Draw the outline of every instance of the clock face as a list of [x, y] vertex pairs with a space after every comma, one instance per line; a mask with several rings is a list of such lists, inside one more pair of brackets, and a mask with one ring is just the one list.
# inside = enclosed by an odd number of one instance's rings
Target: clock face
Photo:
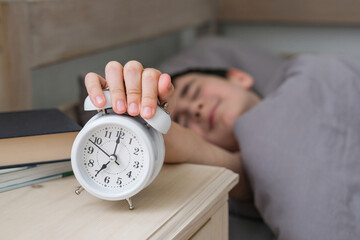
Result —
[[148, 175], [149, 169], [149, 150], [143, 139], [132, 130], [122, 125], [121, 124], [108, 124], [100, 125], [90, 129], [82, 138], [81, 151], [79, 158], [82, 169], [82, 174], [86, 181], [89, 185], [108, 193], [115, 193], [128, 191], [142, 183]]

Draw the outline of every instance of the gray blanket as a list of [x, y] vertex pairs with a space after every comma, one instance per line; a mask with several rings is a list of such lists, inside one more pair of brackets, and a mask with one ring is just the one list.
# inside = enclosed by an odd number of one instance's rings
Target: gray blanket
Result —
[[299, 57], [290, 62], [284, 73], [285, 82], [275, 91], [265, 98], [261, 103], [246, 114], [238, 119], [234, 127], [244, 158], [244, 164], [255, 194], [255, 203], [264, 218], [278, 239], [360, 239], [360, 59], [345, 59], [330, 57], [312, 56], [308, 55]]

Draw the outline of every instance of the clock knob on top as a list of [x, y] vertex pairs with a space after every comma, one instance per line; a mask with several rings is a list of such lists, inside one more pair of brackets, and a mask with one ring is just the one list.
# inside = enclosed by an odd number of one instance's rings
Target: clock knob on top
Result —
[[[168, 113], [163, 110], [160, 106], [157, 106], [157, 108], [154, 116], [150, 119], [144, 119], [146, 122], [156, 130], [163, 134], [166, 134], [170, 128], [171, 124], [171, 119]], [[106, 99], [106, 103], [104, 107], [103, 108], [99, 108], [94, 105], [91, 101], [89, 96], [85, 99], [84, 106], [84, 110], [87, 111], [92, 111], [97, 110], [108, 109], [112, 108], [111, 103], [110, 91], [106, 90], [105, 89], [104, 94]]]

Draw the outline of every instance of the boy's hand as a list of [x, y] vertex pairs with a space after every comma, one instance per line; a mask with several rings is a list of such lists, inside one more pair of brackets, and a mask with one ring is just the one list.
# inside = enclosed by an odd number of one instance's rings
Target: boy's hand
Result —
[[119, 63], [115, 61], [110, 61], [105, 68], [105, 79], [99, 75], [91, 72], [86, 75], [85, 80], [86, 88], [91, 100], [95, 106], [100, 108], [104, 106], [106, 102], [102, 89], [109, 88], [110, 92], [113, 110], [117, 113], [121, 114], [125, 112], [132, 116], [141, 115], [144, 119], [149, 119], [153, 117], [156, 110], [158, 100], [159, 98], [161, 104], [168, 102], [168, 106], [167, 110], [171, 113], [175, 107], [174, 88], [171, 82], [171, 77], [167, 74], [163, 74], [156, 69], [150, 68], [143, 68], [142, 64], [136, 61], [130, 61], [123, 66]]

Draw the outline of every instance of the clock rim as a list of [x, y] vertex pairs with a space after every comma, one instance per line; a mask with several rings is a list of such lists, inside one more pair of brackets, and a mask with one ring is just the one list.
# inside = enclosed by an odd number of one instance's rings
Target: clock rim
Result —
[[[151, 180], [152, 175], [154, 171], [154, 165], [150, 162], [154, 162], [157, 156], [157, 151], [154, 151], [154, 147], [152, 141], [150, 141], [151, 135], [145, 132], [145, 126], [143, 125], [134, 118], [129, 116], [107, 114], [109, 115], [102, 115], [100, 118], [98, 115], [103, 113], [99, 113], [93, 117], [95, 120], [90, 119], [89, 121], [78, 134], [73, 144], [71, 155], [71, 162], [75, 177], [84, 189], [91, 194], [99, 198], [107, 200], [122, 200], [133, 196], [139, 192], [147, 186]], [[123, 193], [107, 193], [104, 188], [100, 191], [96, 189], [101, 189], [101, 186], [94, 187], [84, 178], [87, 178], [79, 168], [82, 167], [82, 158], [78, 159], [78, 155], [82, 157], [81, 150], [82, 152], [81, 145], [84, 139], [88, 134], [93, 129], [105, 124], [116, 124], [129, 129], [142, 139], [146, 146], [148, 150], [148, 154], [149, 168], [143, 173], [147, 175], [132, 188], [127, 190]], [[124, 126], [128, 124], [128, 126]]]

